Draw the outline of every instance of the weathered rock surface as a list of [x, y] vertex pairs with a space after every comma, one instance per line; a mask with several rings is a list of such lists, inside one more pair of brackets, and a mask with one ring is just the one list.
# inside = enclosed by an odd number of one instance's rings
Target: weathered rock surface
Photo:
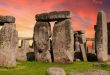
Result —
[[108, 59], [110, 62], [110, 55], [108, 55]]
[[51, 31], [50, 24], [49, 22], [36, 22], [36, 24], [34, 28], [34, 37], [33, 35], [34, 46], [35, 56], [36, 60], [40, 60], [44, 61], [51, 62], [50, 48], [50, 40], [49, 39], [51, 35]]
[[37, 14], [36, 17], [36, 21], [49, 21], [47, 22], [52, 21], [57, 21], [71, 18], [72, 17], [72, 13], [69, 11], [55, 11], [53, 12], [47, 13]]
[[84, 30], [80, 30], [76, 32], [78, 32], [78, 34], [85, 34], [85, 31]]
[[87, 58], [86, 52], [84, 46], [84, 44], [80, 44], [81, 52], [82, 52], [82, 56], [84, 61], [88, 61]]
[[16, 65], [16, 53], [18, 41], [18, 34], [15, 28], [15, 24], [13, 23], [5, 23], [1, 30], [0, 31], [0, 66], [5, 67], [15, 67]]
[[29, 40], [22, 40], [21, 43], [21, 49], [20, 47], [17, 51], [17, 60], [22, 61], [26, 61], [27, 59], [27, 54], [29, 51]]
[[95, 53], [95, 41], [92, 41], [92, 53]]
[[78, 52], [80, 52], [80, 48], [79, 37], [78, 32], [75, 32], [74, 35], [73, 39], [74, 37], [74, 47], [75, 49], [74, 50]]
[[93, 71], [81, 72], [72, 73], [69, 75], [109, 75], [109, 72], [104, 70], [95, 70]]
[[52, 67], [47, 70], [47, 75], [66, 75], [65, 71], [61, 68], [56, 67]]
[[85, 31], [83, 30], [79, 30], [81, 31], [75, 31], [75, 36], [74, 34], [75, 40], [75, 45], [76, 43], [75, 48], [79, 49], [78, 48], [78, 46], [80, 50], [78, 51], [82, 53], [81, 54], [80, 56], [77, 50], [75, 54], [76, 58], [79, 58], [82, 54], [82, 57], [84, 61], [87, 61], [87, 54], [86, 56], [87, 48], [85, 34], [84, 35]]
[[3, 25], [5, 23], [15, 23], [15, 17], [11, 16], [1, 16], [0, 14], [0, 25]]
[[108, 44], [107, 46], [108, 41], [107, 30], [107, 25], [106, 16], [104, 12], [102, 11], [101, 10], [98, 14], [97, 19], [97, 24], [95, 26], [95, 43], [96, 47], [95, 45], [96, 49], [95, 47], [97, 53], [97, 57], [98, 61], [108, 61]]
[[79, 36], [79, 42], [85, 44], [86, 42], [85, 33], [84, 35], [85, 31], [81, 30], [79, 31], [77, 31], [79, 35], [78, 38]]
[[74, 52], [73, 45], [74, 41], [73, 36], [73, 32], [70, 21], [68, 20], [64, 20], [62, 21], [56, 22], [53, 29], [53, 30], [52, 45], [54, 58], [54, 62], [61, 63], [68, 63], [73, 62], [74, 56]]
[[108, 37], [108, 53], [110, 56], [110, 22], [107, 23]]

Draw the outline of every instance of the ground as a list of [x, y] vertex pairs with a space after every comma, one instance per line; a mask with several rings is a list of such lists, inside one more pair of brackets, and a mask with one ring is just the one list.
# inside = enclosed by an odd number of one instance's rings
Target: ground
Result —
[[15, 68], [0, 68], [0, 75], [45, 75], [47, 68], [52, 67], [59, 67], [64, 68], [64, 69], [67, 73], [75, 71], [83, 71], [92, 70], [99, 69], [106, 70], [110, 71], [110, 66], [103, 66], [99, 67], [93, 66], [94, 63], [98, 63], [96, 62], [76, 62], [69, 64], [57, 64], [53, 63], [39, 62], [31, 61], [33, 62], [27, 61], [25, 62], [17, 62], [17, 67]]

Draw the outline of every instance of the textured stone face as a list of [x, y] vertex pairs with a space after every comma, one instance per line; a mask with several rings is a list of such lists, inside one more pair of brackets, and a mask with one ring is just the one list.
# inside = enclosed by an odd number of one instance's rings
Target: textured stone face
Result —
[[0, 24], [3, 25], [5, 23], [15, 23], [15, 17], [11, 16], [0, 16]]
[[1, 30], [0, 31], [0, 66], [5, 67], [15, 67], [16, 65], [16, 53], [18, 41], [18, 34], [15, 28], [15, 24], [13, 23], [5, 23]]
[[107, 23], [108, 35], [108, 53], [110, 56], [110, 22], [108, 23]]
[[79, 37], [78, 32], [75, 32], [74, 35], [74, 48], [76, 49], [73, 49], [77, 52], [80, 52], [80, 48]]
[[[81, 57], [82, 57], [84, 61], [87, 61], [87, 55], [86, 57], [87, 48], [85, 34], [84, 36], [85, 31], [83, 30], [79, 30], [81, 31], [75, 31], [75, 36], [74, 34], [75, 40], [75, 51], [76, 49], [75, 54], [75, 58], [78, 58], [76, 59], [80, 58], [81, 60]], [[82, 55], [83, 56], [81, 56], [81, 55]]]
[[86, 39], [84, 33], [86, 32], [82, 30], [80, 30], [79, 32], [78, 30], [79, 37], [78, 35], [79, 39], [79, 42], [82, 43], [86, 43]]
[[59, 11], [53, 11], [55, 12], [45, 13], [36, 15], [36, 21], [56, 21], [61, 20], [68, 19], [72, 17], [72, 13], [69, 11], [61, 11], [57, 12]]
[[54, 62], [63, 63], [68, 63], [73, 62], [74, 56], [73, 41], [74, 43], [73, 38], [73, 32], [70, 21], [68, 20], [64, 20], [62, 21], [56, 22], [53, 29], [53, 30], [52, 45], [54, 58]]
[[83, 61], [87, 61], [87, 57], [85, 48], [84, 44], [80, 44], [81, 51], [82, 53]]
[[66, 75], [65, 71], [61, 68], [56, 67], [52, 67], [47, 70], [47, 75]]
[[26, 61], [27, 59], [27, 54], [29, 51], [29, 40], [22, 40], [21, 43], [21, 49], [20, 47], [17, 51], [17, 60], [22, 61]]
[[108, 59], [108, 49], [107, 45], [108, 41], [107, 31], [107, 27], [106, 16], [104, 12], [102, 11], [98, 13], [97, 19], [97, 23], [95, 27], [95, 46], [96, 44], [95, 48], [96, 46], [95, 50], [96, 49], [98, 61], [107, 61]]
[[36, 24], [34, 28], [34, 34], [33, 38], [34, 44], [35, 56], [37, 60], [48, 61], [46, 62], [51, 62], [50, 48], [50, 40], [49, 39], [51, 35], [50, 23], [46, 22], [36, 22]]

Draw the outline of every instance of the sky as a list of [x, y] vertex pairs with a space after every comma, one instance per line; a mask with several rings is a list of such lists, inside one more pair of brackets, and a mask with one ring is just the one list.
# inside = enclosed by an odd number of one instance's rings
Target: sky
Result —
[[96, 19], [98, 11], [104, 10], [106, 12], [107, 16], [107, 21], [110, 21], [110, 0], [0, 0], [0, 15], [7, 15], [14, 16], [16, 19], [16, 29], [18, 30], [19, 36], [20, 37], [32, 37], [33, 35], [33, 29], [36, 21], [35, 20], [35, 15], [38, 14], [48, 12], [55, 11], [59, 11], [68, 10], [72, 12], [73, 14], [73, 16], [71, 20], [72, 24], [73, 30], [84, 30], [86, 31], [85, 35], [90, 38], [94, 37], [94, 26], [96, 23]]

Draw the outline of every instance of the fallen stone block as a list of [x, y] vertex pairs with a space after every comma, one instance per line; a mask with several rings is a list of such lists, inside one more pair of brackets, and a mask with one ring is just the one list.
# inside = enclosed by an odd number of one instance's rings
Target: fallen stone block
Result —
[[66, 75], [65, 71], [61, 68], [56, 67], [52, 67], [47, 70], [47, 75]]

